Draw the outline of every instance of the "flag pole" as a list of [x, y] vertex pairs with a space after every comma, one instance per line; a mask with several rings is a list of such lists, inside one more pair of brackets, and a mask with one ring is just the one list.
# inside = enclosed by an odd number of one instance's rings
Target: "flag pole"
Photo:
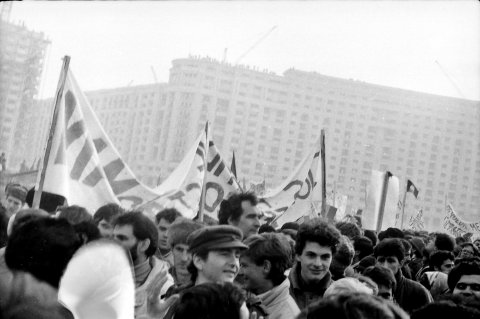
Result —
[[381, 196], [378, 219], [377, 222], [377, 228], [376, 230], [378, 234], [381, 230], [382, 224], [383, 223], [384, 211], [386, 201], [386, 197], [388, 189], [388, 183], [390, 175], [388, 171], [387, 171], [384, 178]]
[[[405, 188], [404, 196], [403, 197], [402, 208], [401, 223], [400, 227], [403, 231], [404, 221], [405, 210], [406, 202], [406, 198], [408, 190], [409, 189]], [[408, 178], [407, 181], [407, 186], [405, 187], [408, 187]]]
[[320, 157], [321, 163], [322, 183], [322, 199], [321, 216], [326, 219], [326, 173], [325, 152], [325, 131], [323, 128], [321, 131], [320, 145], [321, 149], [321, 159]]
[[32, 208], [37, 209], [39, 208], [40, 204], [41, 195], [43, 191], [43, 187], [46, 173], [46, 169], [48, 164], [54, 135], [56, 127], [57, 120], [59, 112], [59, 106], [61, 102], [63, 96], [63, 92], [68, 71], [70, 60], [70, 56], [65, 56], [63, 59], [63, 65], [58, 84], [55, 98], [53, 115], [48, 138], [44, 156], [42, 168], [39, 172], [38, 187], [35, 191], [34, 198], [32, 204]]
[[204, 158], [205, 156], [204, 163], [204, 175], [202, 188], [199, 211], [198, 220], [203, 223], [204, 217], [204, 210], [205, 202], [206, 190], [206, 186], [208, 162], [209, 139], [208, 136], [208, 122], [207, 120], [205, 127], [206, 142], [205, 151]]

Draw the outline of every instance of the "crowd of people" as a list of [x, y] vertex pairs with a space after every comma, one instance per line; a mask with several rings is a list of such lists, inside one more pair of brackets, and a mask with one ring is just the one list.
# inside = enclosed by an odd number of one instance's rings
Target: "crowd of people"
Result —
[[286, 223], [278, 229], [262, 222], [262, 212], [257, 208], [258, 198], [250, 192], [232, 194], [220, 204], [217, 224], [207, 224], [198, 220], [188, 220], [173, 208], [159, 211], [153, 219], [139, 211], [126, 211], [116, 204], [108, 204], [91, 213], [81, 206], [61, 206], [53, 211], [25, 208], [27, 190], [20, 185], [7, 185], [5, 205], [0, 209], [0, 318], [50, 318], [103, 319], [116, 318], [219, 319], [372, 318], [480, 318], [480, 239], [469, 236], [454, 238], [447, 234], [389, 228], [378, 233], [362, 228], [361, 221], [329, 223], [320, 218]]

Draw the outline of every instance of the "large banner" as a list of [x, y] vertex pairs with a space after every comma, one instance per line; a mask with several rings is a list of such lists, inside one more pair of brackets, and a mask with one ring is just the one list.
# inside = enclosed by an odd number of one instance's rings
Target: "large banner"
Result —
[[264, 196], [260, 198], [259, 208], [269, 217], [273, 217], [275, 221], [275, 226], [280, 226], [287, 222], [292, 222], [297, 220], [303, 216], [310, 214], [314, 193], [320, 190], [321, 186], [320, 149], [320, 140], [317, 140], [314, 148], [299, 164], [292, 174], [278, 187], [267, 192]]
[[389, 172], [384, 172], [372, 170], [372, 173], [369, 187], [367, 193], [367, 206], [365, 211], [362, 215], [363, 217], [362, 224], [365, 229], [376, 230], [380, 212], [380, 203], [383, 192], [386, 192], [386, 199], [384, 209], [384, 216], [383, 214], [381, 229], [386, 229], [390, 227], [395, 227], [396, 217], [398, 208], [399, 194], [399, 180], [396, 176], [390, 175], [387, 188], [385, 191], [383, 188], [383, 183], [387, 173]]
[[454, 237], [458, 237], [462, 236], [467, 233], [480, 234], [480, 222], [467, 222], [461, 219], [456, 213], [450, 203], [446, 205], [446, 214], [444, 218], [443, 225], [444, 229]]
[[127, 208], [135, 207], [157, 196], [156, 192], [139, 182], [122, 159], [103, 129], [87, 99], [79, 87], [72, 73], [68, 71], [65, 82], [64, 91], [59, 106], [58, 115], [45, 177], [44, 186], [45, 191], [55, 193], [66, 197], [69, 205], [79, 205], [85, 207], [92, 214], [101, 206], [108, 203], [118, 203]]

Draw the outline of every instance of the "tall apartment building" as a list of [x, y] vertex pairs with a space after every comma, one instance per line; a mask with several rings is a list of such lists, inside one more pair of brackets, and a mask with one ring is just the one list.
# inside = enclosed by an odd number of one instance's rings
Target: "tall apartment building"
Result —
[[8, 15], [3, 16], [3, 9], [0, 24], [0, 122], [0, 151], [7, 154], [7, 168], [14, 170], [18, 169], [24, 159], [24, 154], [30, 151], [26, 142], [32, 133], [25, 129], [35, 116], [33, 101], [37, 93], [43, 68], [45, 53], [50, 42], [43, 33], [31, 31], [23, 25], [19, 25], [8, 22]]
[[326, 130], [326, 167], [327, 191], [348, 195], [348, 207], [362, 209], [365, 205], [365, 192], [372, 169], [388, 170], [401, 179], [403, 190], [407, 178], [413, 181], [420, 191], [419, 199], [407, 196], [407, 217], [423, 207], [425, 221], [429, 229], [440, 229], [446, 200], [451, 203], [464, 219], [477, 220], [480, 215], [480, 108], [480, 102], [439, 96], [326, 76], [313, 72], [306, 72], [290, 69], [280, 76], [270, 72], [246, 67], [236, 67], [207, 58], [192, 58], [173, 60], [169, 83], [86, 92], [105, 129], [125, 160], [141, 180], [152, 187], [164, 179], [180, 161], [208, 119], [212, 125], [214, 141], [227, 159], [231, 159], [231, 152], [235, 149], [239, 178], [258, 182], [266, 178], [267, 187], [276, 186], [286, 177], [309, 151], [318, 137], [322, 128]]

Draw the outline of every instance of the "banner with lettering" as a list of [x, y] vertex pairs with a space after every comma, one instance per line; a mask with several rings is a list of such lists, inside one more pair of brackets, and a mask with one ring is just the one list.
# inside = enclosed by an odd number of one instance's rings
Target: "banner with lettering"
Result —
[[458, 216], [454, 210], [452, 205], [450, 203], [446, 205], [446, 214], [444, 218], [443, 224], [444, 230], [451, 234], [452, 236], [457, 237], [463, 236], [464, 234], [469, 233], [480, 235], [480, 221], [476, 222], [468, 222], [463, 220]]
[[218, 221], [218, 211], [222, 200], [227, 198], [232, 193], [241, 191], [240, 185], [228, 165], [224, 158], [220, 153], [213, 141], [209, 138], [208, 160], [207, 165], [206, 177], [205, 188], [206, 186], [205, 196], [204, 215]]
[[269, 191], [261, 198], [258, 207], [265, 213], [267, 217], [273, 217], [275, 226], [280, 226], [287, 222], [293, 222], [305, 215], [310, 214], [314, 193], [320, 190], [321, 186], [320, 149], [320, 141], [318, 138], [313, 149], [299, 164], [289, 177], [278, 187]]
[[146, 214], [152, 216], [162, 209], [169, 208], [175, 208], [186, 218], [194, 218], [198, 213], [202, 187], [205, 173], [204, 172], [206, 150], [205, 145], [207, 144], [205, 131], [202, 131], [191, 148], [176, 168], [167, 178], [162, 184], [155, 188], [155, 192], [161, 195], [137, 207]]
[[[383, 172], [372, 169], [372, 173], [369, 187], [367, 193], [367, 206], [362, 215], [362, 224], [365, 229], [376, 230], [380, 215], [380, 205], [382, 195], [386, 190], [386, 197], [381, 228], [382, 230], [391, 227], [395, 227], [396, 217], [398, 209], [399, 193], [399, 179], [388, 172]], [[383, 183], [387, 174], [389, 175], [387, 189], [383, 190]]]
[[425, 228], [423, 218], [423, 209], [420, 209], [415, 216], [411, 216], [409, 222], [409, 227], [410, 229], [418, 231], [426, 229]]
[[348, 200], [348, 196], [338, 193], [330, 192], [332, 193], [327, 193], [327, 204], [336, 208], [337, 208], [335, 219], [336, 221], [340, 221], [345, 217], [346, 213], [347, 204]]
[[44, 191], [55, 193], [66, 197], [69, 205], [79, 205], [85, 207], [92, 214], [101, 206], [108, 203], [120, 203], [127, 208], [137, 206], [157, 196], [156, 192], [139, 182], [123, 160], [103, 129], [89, 102], [79, 87], [71, 71], [68, 71], [66, 79], [62, 98], [59, 105], [59, 111], [44, 182]]

